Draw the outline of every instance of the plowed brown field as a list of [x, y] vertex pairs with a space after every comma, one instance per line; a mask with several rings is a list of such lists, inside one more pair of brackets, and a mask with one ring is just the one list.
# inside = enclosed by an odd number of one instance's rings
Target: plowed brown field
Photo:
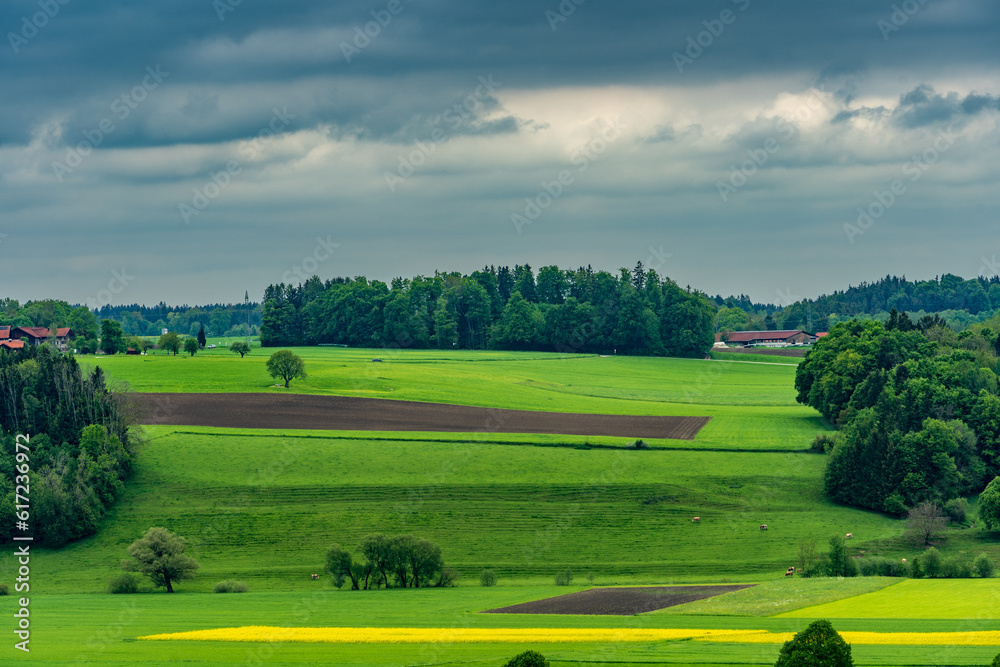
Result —
[[566, 413], [497, 409], [458, 405], [337, 396], [254, 394], [147, 393], [134, 395], [147, 407], [146, 424], [248, 428], [463, 432], [534, 433], [693, 440], [701, 428], [709, 421], [708, 417], [642, 416]]
[[484, 613], [604, 615], [630, 615], [653, 611], [752, 587], [752, 585], [710, 585], [702, 586], [597, 588], [579, 592], [491, 610]]

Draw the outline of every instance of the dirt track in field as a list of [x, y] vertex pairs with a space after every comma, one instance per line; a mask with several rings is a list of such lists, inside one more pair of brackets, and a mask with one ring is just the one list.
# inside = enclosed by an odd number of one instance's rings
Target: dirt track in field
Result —
[[135, 395], [148, 409], [145, 424], [247, 428], [513, 433], [536, 433], [692, 440], [710, 417], [639, 416], [565, 413], [496, 409], [446, 404], [351, 397], [287, 394], [254, 394], [145, 393]]
[[491, 610], [483, 613], [603, 615], [630, 615], [653, 611], [752, 587], [754, 585], [709, 585], [703, 586], [646, 587], [598, 588]]

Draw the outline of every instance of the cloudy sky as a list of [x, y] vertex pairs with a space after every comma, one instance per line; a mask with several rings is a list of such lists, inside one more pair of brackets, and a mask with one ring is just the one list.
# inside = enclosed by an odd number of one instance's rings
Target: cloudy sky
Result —
[[241, 301], [245, 290], [258, 299], [266, 285], [302, 275], [360, 275], [383, 280], [450, 269], [468, 273], [486, 264], [590, 265], [612, 271], [640, 260], [664, 274], [712, 294], [746, 293], [759, 301], [780, 303], [892, 274], [924, 279], [949, 271], [966, 277], [998, 273], [1000, 205], [1000, 4], [992, 0], [821, 0], [550, 0], [491, 2], [447, 0], [283, 0], [148, 0], [135, 4], [102, 0], [7, 0], [0, 5], [0, 295], [21, 299], [58, 298], [81, 303], [199, 303]]

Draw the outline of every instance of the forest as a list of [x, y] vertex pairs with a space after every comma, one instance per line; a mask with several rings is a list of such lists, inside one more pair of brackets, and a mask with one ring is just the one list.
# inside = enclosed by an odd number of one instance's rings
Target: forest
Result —
[[96, 532], [106, 511], [121, 493], [138, 443], [131, 427], [140, 421], [137, 408], [123, 392], [112, 391], [99, 368], [89, 373], [83, 372], [73, 356], [60, 354], [47, 344], [10, 353], [0, 351], [0, 524], [0, 542], [9, 541], [15, 530], [15, 480], [21, 470], [15, 471], [15, 439], [17, 434], [30, 435], [30, 455], [26, 461], [30, 494], [30, 521], [36, 541], [54, 547]]
[[990, 326], [978, 326], [957, 334], [935, 317], [926, 317], [914, 322], [908, 315], [892, 310], [886, 323], [857, 321], [838, 324], [807, 353], [796, 374], [797, 401], [814, 407], [841, 429], [827, 446], [831, 453], [825, 474], [826, 493], [837, 502], [899, 515], [924, 501], [941, 505], [954, 498], [977, 493], [1000, 472], [1000, 387], [997, 374], [1000, 337]]
[[541, 350], [702, 357], [713, 344], [715, 308], [704, 294], [682, 287], [638, 263], [632, 271], [621, 269], [617, 275], [584, 267], [572, 271], [546, 265], [535, 274], [530, 265], [488, 267], [465, 276], [457, 272], [395, 279], [389, 284], [363, 277], [322, 280], [315, 276], [300, 285], [273, 284], [266, 289], [260, 338], [263, 346], [334, 344], [367, 347], [395, 346], [411, 348]]

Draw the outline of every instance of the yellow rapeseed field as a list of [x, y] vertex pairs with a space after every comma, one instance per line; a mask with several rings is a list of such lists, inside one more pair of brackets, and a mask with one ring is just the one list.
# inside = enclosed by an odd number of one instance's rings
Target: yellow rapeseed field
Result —
[[[514, 629], [462, 628], [289, 628], [262, 626], [239, 627], [145, 636], [138, 639], [151, 640], [190, 640], [213, 641], [269, 642], [381, 643], [517, 643], [534, 642], [557, 643], [612, 643], [705, 638], [717, 635], [734, 634], [728, 630], [674, 629], [540, 629], [536, 628]], [[740, 630], [740, 634], [756, 632]]]
[[[459, 643], [612, 643], [688, 640], [734, 643], [757, 643], [780, 644], [791, 639], [795, 633], [772, 633], [765, 630], [738, 630], [634, 628], [611, 629], [607, 628], [561, 629], [528, 628], [516, 629], [466, 628], [289, 628], [265, 626], [247, 626], [144, 636], [141, 640], [175, 640], [253, 642], [363, 643], [390, 644]], [[1000, 646], [1000, 631], [901, 633], [849, 632], [840, 633], [847, 643], [854, 645], [933, 645]]]

